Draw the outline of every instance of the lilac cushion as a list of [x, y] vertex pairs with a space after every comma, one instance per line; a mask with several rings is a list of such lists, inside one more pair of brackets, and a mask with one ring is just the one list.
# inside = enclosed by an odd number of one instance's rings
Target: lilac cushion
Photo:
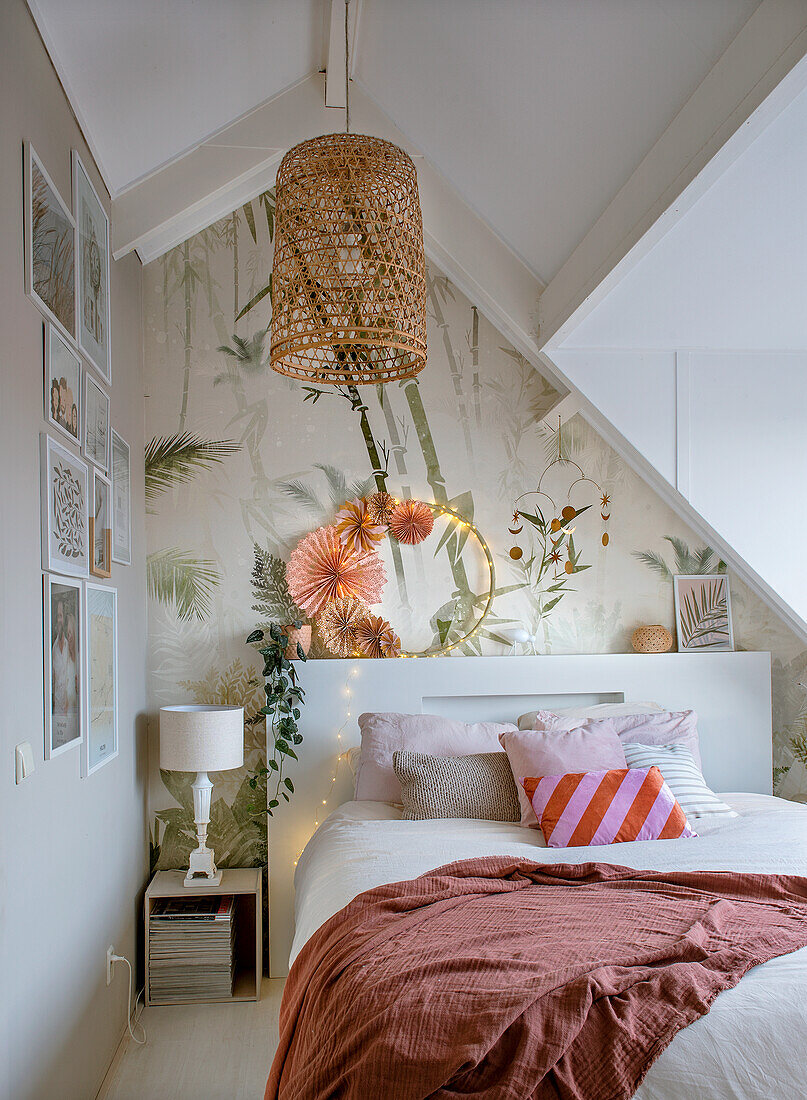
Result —
[[434, 715], [386, 713], [371, 712], [360, 715], [358, 720], [361, 733], [361, 754], [355, 780], [355, 799], [402, 804], [401, 785], [393, 769], [393, 752], [406, 750], [437, 756], [448, 757], [500, 751], [499, 735], [507, 731], [515, 731], [516, 727], [509, 723], [482, 723], [468, 724]]
[[680, 712], [664, 712], [616, 716], [600, 719], [582, 720], [548, 711], [535, 712], [535, 728], [558, 731], [579, 728], [594, 734], [607, 730], [616, 734], [623, 743], [662, 746], [680, 744], [690, 751], [698, 766], [702, 771], [697, 725], [697, 713], [691, 710]]
[[[538, 823], [532, 806], [521, 784], [521, 778], [525, 776], [540, 776], [623, 769], [627, 764], [620, 739], [613, 730], [605, 729], [591, 732], [579, 725], [571, 730], [514, 730], [500, 734], [499, 741], [506, 752], [515, 779], [521, 813], [520, 825], [535, 828]], [[605, 726], [604, 722], [592, 724]]]

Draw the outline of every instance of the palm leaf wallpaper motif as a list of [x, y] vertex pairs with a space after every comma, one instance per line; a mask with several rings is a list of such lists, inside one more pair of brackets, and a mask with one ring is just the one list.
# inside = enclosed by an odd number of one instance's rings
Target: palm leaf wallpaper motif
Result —
[[147, 444], [145, 454], [145, 496], [147, 507], [151, 512], [159, 495], [171, 488], [192, 481], [198, 472], [221, 462], [229, 455], [236, 453], [240, 445], [229, 440], [217, 441], [205, 440], [188, 432], [178, 432], [171, 436], [154, 438]]
[[[539, 532], [524, 528], [532, 543], [521, 562], [509, 559], [510, 500], [533, 485], [557, 443], [551, 422], [541, 420], [559, 399], [556, 391], [439, 270], [429, 271], [429, 364], [422, 374], [401, 384], [360, 388], [303, 386], [274, 374], [268, 365], [274, 196], [267, 191], [145, 268], [149, 448], [146, 457], [150, 591], [154, 599], [151, 633], [151, 685], [158, 706], [192, 696], [197, 701], [248, 701], [261, 669], [241, 641], [256, 624], [297, 618], [285, 584], [285, 562], [299, 537], [330, 518], [345, 499], [379, 489], [455, 506], [478, 525], [494, 555], [498, 577], [494, 608], [479, 634], [463, 646], [463, 654], [505, 652], [502, 630], [513, 623], [541, 631], [543, 652], [625, 651], [635, 623], [671, 620], [673, 574], [723, 574], [726, 566], [686, 528], [579, 416], [562, 425], [564, 451], [607, 487], [615, 484], [612, 540], [606, 553], [582, 529], [596, 510], [580, 519], [573, 576], [558, 582], [542, 566]], [[397, 544], [388, 546], [386, 593], [395, 621], [416, 615], [434, 642], [453, 639], [478, 615], [488, 583], [465, 531], [442, 529], [436, 538], [403, 554]], [[222, 866], [265, 858], [265, 824], [249, 812], [257, 797], [249, 785], [249, 769], [263, 748], [263, 723], [246, 724], [255, 759], [217, 784], [211, 836]], [[154, 772], [151, 786], [152, 844], [162, 866], [181, 866], [194, 836], [186, 786]], [[778, 648], [788, 669], [804, 649], [757, 601], [734, 586], [736, 616], [747, 646]], [[789, 738], [790, 709], [783, 708], [778, 737]], [[174, 492], [195, 480], [194, 493]], [[239, 675], [226, 675], [241, 660]]]
[[[212, 591], [220, 583], [220, 573], [214, 562], [196, 558], [193, 553], [172, 547], [147, 555], [147, 583], [150, 597], [175, 610], [179, 620], [204, 619], [210, 614], [212, 606]], [[207, 441], [184, 430], [171, 436], [154, 438], [147, 445], [145, 455], [145, 495], [147, 511], [153, 513], [157, 498], [172, 487], [189, 483], [199, 471], [208, 469], [239, 450], [239, 445], [231, 441]]]
[[634, 551], [632, 555], [665, 580], [670, 581], [677, 575], [722, 574], [726, 572], [726, 565], [712, 548], [703, 545], [700, 550], [692, 550], [682, 538], [675, 536], [664, 536], [664, 540], [672, 546], [674, 552], [673, 565], [668, 565], [667, 561], [657, 552], [652, 550]]
[[680, 647], [686, 649], [726, 647], [731, 640], [730, 631], [727, 582], [725, 578], [716, 578], [711, 580], [695, 581], [678, 577]]
[[147, 580], [149, 596], [166, 606], [174, 608], [179, 619], [183, 621], [208, 618], [212, 608], [212, 591], [220, 583], [220, 574], [214, 562], [196, 558], [189, 553], [175, 548], [166, 549], [147, 555]]

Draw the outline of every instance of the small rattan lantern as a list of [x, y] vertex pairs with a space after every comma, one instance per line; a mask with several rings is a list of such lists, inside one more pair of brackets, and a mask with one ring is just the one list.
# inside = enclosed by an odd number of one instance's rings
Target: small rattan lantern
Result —
[[295, 146], [285, 155], [277, 173], [274, 263], [272, 277], [271, 367], [278, 372], [307, 382], [358, 385], [401, 380], [415, 376], [426, 364], [426, 287], [422, 221], [414, 162], [398, 146], [374, 137], [346, 133], [321, 136]]

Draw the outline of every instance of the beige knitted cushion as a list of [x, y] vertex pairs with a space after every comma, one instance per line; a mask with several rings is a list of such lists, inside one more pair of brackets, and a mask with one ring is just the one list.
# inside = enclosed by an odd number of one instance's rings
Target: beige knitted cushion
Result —
[[441, 757], [405, 750], [393, 752], [393, 769], [402, 787], [403, 818], [412, 820], [440, 818], [470, 818], [518, 822], [520, 818], [519, 802], [511, 769], [505, 751], [448, 757]]

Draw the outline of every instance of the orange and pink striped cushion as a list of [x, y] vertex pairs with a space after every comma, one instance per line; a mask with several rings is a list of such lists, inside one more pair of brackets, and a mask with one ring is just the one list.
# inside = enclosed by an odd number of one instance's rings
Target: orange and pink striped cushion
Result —
[[657, 766], [645, 768], [625, 769], [536, 777], [524, 777], [520, 781], [533, 808], [548, 846], [563, 847], [602, 845], [626, 841], [686, 838], [695, 836], [684, 813]]

